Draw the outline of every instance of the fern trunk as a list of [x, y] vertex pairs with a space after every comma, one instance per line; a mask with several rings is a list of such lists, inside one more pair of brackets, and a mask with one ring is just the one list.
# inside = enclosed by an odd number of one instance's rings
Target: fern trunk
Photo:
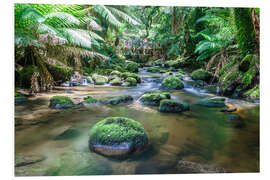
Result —
[[251, 12], [250, 8], [235, 8], [234, 11], [234, 19], [237, 32], [236, 38], [238, 45], [239, 50], [242, 56], [243, 55], [244, 56], [248, 54], [253, 54], [256, 50], [257, 47], [254, 27], [253, 24]]

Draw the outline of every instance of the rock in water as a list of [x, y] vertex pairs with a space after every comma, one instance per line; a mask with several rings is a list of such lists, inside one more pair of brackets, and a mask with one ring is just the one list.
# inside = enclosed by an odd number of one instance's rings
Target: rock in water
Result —
[[147, 92], [141, 96], [140, 101], [142, 104], [146, 105], [159, 106], [161, 100], [166, 99], [170, 99], [171, 97], [169, 93], [167, 92]]
[[117, 104], [121, 103], [125, 103], [133, 101], [133, 97], [129, 95], [125, 95], [123, 96], [119, 96], [108, 98], [102, 101], [102, 103], [107, 104], [117, 105]]
[[122, 117], [109, 117], [94, 125], [90, 131], [89, 140], [89, 149], [105, 156], [124, 157], [134, 152], [141, 152], [148, 144], [148, 138], [146, 134], [142, 125], [138, 122], [134, 120], [128, 118]]
[[220, 97], [213, 97], [215, 98], [210, 98], [204, 99], [198, 102], [197, 104], [200, 105], [208, 107], [222, 107], [226, 106], [225, 103], [226, 98]]
[[226, 173], [227, 171], [223, 168], [211, 166], [203, 164], [196, 163], [187, 161], [180, 160], [177, 165], [177, 170], [178, 168], [179, 173]]
[[176, 90], [183, 89], [184, 87], [184, 85], [182, 81], [176, 77], [172, 76], [169, 76], [163, 80], [162, 83], [162, 88], [165, 89], [172, 90]]
[[201, 69], [196, 69], [198, 70], [193, 71], [191, 75], [192, 79], [195, 80], [201, 80], [207, 82], [209, 82], [212, 77], [212, 74], [209, 72], [205, 70]]
[[57, 109], [62, 109], [69, 108], [74, 106], [74, 104], [71, 98], [70, 98], [66, 96], [53, 96], [50, 100], [50, 102], [49, 107]]
[[26, 97], [21, 94], [17, 92], [15, 92], [15, 104], [23, 102], [26, 102], [28, 100], [25, 98]]
[[183, 104], [185, 103], [178, 102], [174, 100], [166, 99], [165, 99], [160, 102], [159, 111], [162, 112], [176, 113], [184, 111], [189, 110], [189, 108], [188, 104]]

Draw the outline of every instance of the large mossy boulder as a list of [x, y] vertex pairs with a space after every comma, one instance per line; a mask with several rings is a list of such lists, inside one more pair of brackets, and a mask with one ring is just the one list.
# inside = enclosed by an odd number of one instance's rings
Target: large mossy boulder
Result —
[[121, 86], [122, 84], [121, 78], [117, 77], [113, 79], [110, 81], [110, 83], [111, 85], [116, 86]]
[[220, 97], [212, 97], [214, 98], [209, 98], [201, 100], [196, 104], [204, 106], [209, 107], [222, 107], [226, 106], [225, 103], [226, 98]]
[[196, 69], [198, 70], [193, 71], [191, 75], [191, 78], [194, 80], [202, 80], [206, 82], [209, 82], [212, 77], [212, 74], [209, 72], [205, 70], [201, 69]]
[[93, 76], [92, 74], [92, 79], [93, 79], [95, 84], [98, 85], [102, 85], [108, 82], [108, 78], [105, 76], [100, 75], [96, 74], [94, 74]]
[[25, 98], [26, 97], [21, 94], [17, 92], [16, 91], [14, 96], [15, 100], [15, 104], [23, 102], [26, 102], [28, 100]]
[[69, 108], [74, 106], [74, 104], [71, 98], [66, 96], [52, 96], [54, 97], [50, 98], [50, 102], [49, 106], [50, 108], [61, 109]]
[[134, 120], [128, 118], [122, 117], [109, 117], [94, 125], [91, 129], [89, 135], [89, 149], [100, 154], [107, 156], [113, 156], [122, 157], [130, 154], [136, 152], [143, 150], [148, 144], [148, 138], [142, 125], [138, 122]]
[[158, 110], [161, 112], [177, 113], [180, 112], [189, 110], [189, 105], [184, 103], [179, 102], [174, 100], [169, 99], [165, 99], [160, 102], [160, 105]]
[[162, 83], [162, 88], [165, 89], [170, 90], [174, 90], [183, 89], [184, 87], [184, 85], [182, 81], [176, 77], [172, 76], [169, 76], [163, 80]]
[[137, 63], [133, 62], [129, 62], [128, 64], [127, 62], [126, 69], [127, 71], [135, 73], [136, 72], [138, 72], [139, 67]]
[[122, 73], [116, 70], [112, 71], [112, 73], [111, 71], [110, 76], [114, 76], [114, 75], [118, 76], [122, 75], [120, 74]]
[[147, 70], [147, 72], [156, 73], [160, 71], [159, 68], [155, 67], [149, 67]]
[[74, 72], [71, 68], [59, 65], [48, 65], [48, 70], [51, 74], [55, 82], [62, 83], [70, 80], [70, 79], [74, 73]]
[[141, 83], [141, 77], [135, 73], [126, 72], [121, 74], [121, 78], [126, 79], [129, 77], [135, 78], [137, 82], [137, 83]]
[[161, 100], [168, 99], [172, 98], [171, 97], [169, 93], [167, 92], [148, 92], [144, 94], [143, 94], [140, 99], [140, 102], [145, 105], [159, 106]]
[[115, 105], [121, 103], [125, 103], [133, 101], [133, 97], [129, 95], [125, 95], [123, 96], [119, 96], [106, 98], [106, 99], [101, 102], [105, 104], [110, 104]]
[[126, 86], [136, 86], [137, 84], [137, 80], [135, 78], [129, 77], [125, 79]]

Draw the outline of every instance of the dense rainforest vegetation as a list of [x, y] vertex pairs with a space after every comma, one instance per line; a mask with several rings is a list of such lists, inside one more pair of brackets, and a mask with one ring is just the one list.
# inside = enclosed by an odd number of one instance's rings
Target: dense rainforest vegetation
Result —
[[[196, 7], [170, 7], [148, 6], [70, 5], [24, 4], [15, 4], [15, 89], [23, 88], [28, 89], [33, 93], [49, 90], [69, 80], [75, 72], [85, 77], [90, 77], [97, 74], [106, 76], [115, 70], [121, 73], [129, 72], [133, 73], [137, 71], [138, 67], [151, 66], [162, 64], [164, 67], [163, 72], [180, 69], [191, 74], [192, 78], [196, 80], [203, 80], [210, 84], [215, 84], [217, 88], [217, 94], [236, 97], [244, 97], [254, 99], [259, 98], [259, 76], [260, 72], [259, 61], [259, 9], [253, 8], [218, 8]], [[153, 71], [159, 71], [159, 69], [152, 68]]]

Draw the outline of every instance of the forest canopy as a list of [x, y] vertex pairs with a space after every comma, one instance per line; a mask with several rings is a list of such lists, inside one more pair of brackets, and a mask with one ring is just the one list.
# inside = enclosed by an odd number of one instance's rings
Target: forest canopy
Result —
[[222, 95], [242, 95], [259, 97], [259, 46], [260, 42], [259, 20], [260, 10], [256, 8], [219, 8], [197, 7], [172, 7], [150, 6], [120, 6], [98, 5], [85, 5], [15, 4], [15, 87], [30, 89], [32, 93], [49, 90], [62, 83], [68, 81], [75, 72], [87, 77], [95, 74], [108, 75], [115, 70], [122, 72], [136, 72], [131, 64], [127, 68], [127, 61], [135, 62], [140, 67], [149, 64], [154, 65], [157, 61], [161, 61], [169, 67], [174, 66], [189, 72], [200, 69], [210, 72], [212, 76], [208, 83], [216, 83]]

